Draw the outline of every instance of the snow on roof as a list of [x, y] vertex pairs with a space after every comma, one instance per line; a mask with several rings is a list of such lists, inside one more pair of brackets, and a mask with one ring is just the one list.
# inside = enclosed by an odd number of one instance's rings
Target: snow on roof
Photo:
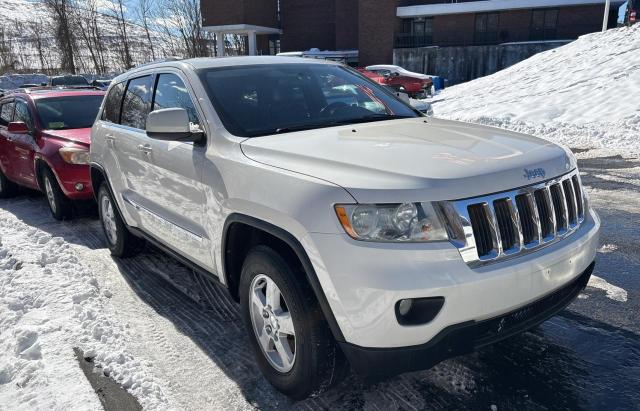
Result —
[[536, 55], [515, 65], [491, 75], [445, 89], [433, 104], [435, 116], [496, 126], [535, 135], [576, 148], [607, 148], [640, 155], [640, 35], [640, 24], [630, 27], [625, 27], [586, 35], [571, 43]]
[[[397, 7], [397, 17], [415, 17], [467, 13], [495, 11], [499, 10], [520, 9], [585, 5], [604, 4], [606, 0], [483, 0], [457, 3], [446, 3]], [[621, 4], [625, 0], [613, 0], [612, 5]]]

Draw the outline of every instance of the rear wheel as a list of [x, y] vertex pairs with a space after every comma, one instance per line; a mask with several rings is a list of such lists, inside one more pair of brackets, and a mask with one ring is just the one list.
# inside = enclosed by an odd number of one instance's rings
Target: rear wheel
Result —
[[0, 169], [0, 198], [8, 198], [14, 195], [17, 191], [17, 187], [14, 183], [7, 179]]
[[113, 256], [125, 258], [133, 256], [139, 253], [145, 244], [144, 240], [137, 237], [130, 233], [120, 215], [106, 183], [102, 183], [98, 193], [98, 209], [101, 222], [108, 246]]
[[269, 382], [279, 390], [294, 399], [302, 399], [325, 390], [344, 376], [347, 364], [335, 342], [313, 293], [306, 281], [303, 273], [296, 272], [277, 252], [265, 246], [258, 246], [250, 251], [243, 265], [239, 290], [242, 314], [259, 367]]
[[56, 178], [51, 170], [45, 167], [42, 172], [41, 179], [44, 191], [53, 217], [58, 220], [62, 220], [69, 219], [72, 214], [72, 202], [64, 194], [59, 186]]

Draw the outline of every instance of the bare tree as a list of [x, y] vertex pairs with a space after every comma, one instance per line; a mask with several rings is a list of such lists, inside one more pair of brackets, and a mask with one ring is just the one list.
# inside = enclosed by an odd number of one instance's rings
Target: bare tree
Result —
[[117, 26], [118, 38], [118, 44], [120, 51], [121, 62], [126, 70], [133, 66], [133, 61], [130, 49], [130, 40], [127, 34], [127, 25], [129, 24], [125, 16], [125, 6], [123, 0], [113, 0], [112, 3], [111, 12]]
[[162, 0], [161, 9], [165, 11], [164, 20], [182, 40], [185, 57], [205, 57], [211, 55], [213, 40], [210, 34], [203, 30], [202, 23], [202, 19], [199, 0]]
[[35, 20], [29, 22], [27, 27], [29, 35], [33, 40], [34, 44], [38, 57], [41, 68], [47, 71], [47, 67], [48, 63], [45, 58], [44, 51], [45, 46], [43, 36], [44, 29], [43, 24], [41, 20]]
[[61, 70], [75, 74], [76, 70], [75, 59], [74, 61], [76, 47], [75, 44], [75, 37], [71, 27], [71, 18], [70, 11], [74, 5], [72, 3], [73, 0], [44, 0], [45, 5], [47, 6], [56, 24], [55, 31], [55, 36], [61, 55]]
[[155, 61], [156, 57], [153, 41], [150, 34], [150, 22], [154, 16], [154, 0], [138, 0], [138, 6], [136, 9], [136, 14], [144, 29], [150, 50], [151, 54], [151, 59]]

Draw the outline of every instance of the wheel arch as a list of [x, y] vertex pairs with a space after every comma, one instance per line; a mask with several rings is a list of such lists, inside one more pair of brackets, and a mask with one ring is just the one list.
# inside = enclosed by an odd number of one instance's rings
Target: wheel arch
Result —
[[[222, 259], [222, 271], [231, 296], [237, 301], [239, 300], [238, 288], [241, 269], [247, 253], [254, 245], [263, 244], [270, 246], [290, 261], [299, 264], [299, 268], [305, 275], [305, 280], [309, 283], [335, 339], [339, 341], [344, 341], [344, 337], [332, 311], [314, 268], [304, 248], [297, 238], [287, 231], [263, 220], [240, 213], [232, 213], [226, 219], [223, 230], [221, 249]], [[270, 240], [267, 244], [266, 240]]]

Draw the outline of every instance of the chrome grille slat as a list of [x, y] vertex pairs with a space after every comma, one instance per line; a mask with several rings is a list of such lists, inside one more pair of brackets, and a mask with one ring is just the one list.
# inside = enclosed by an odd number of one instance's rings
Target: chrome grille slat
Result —
[[448, 210], [448, 224], [454, 224], [455, 228], [448, 231], [452, 233], [461, 233], [456, 236], [464, 238], [452, 238], [451, 242], [458, 248], [463, 259], [469, 266], [478, 266], [529, 252], [558, 241], [576, 230], [584, 219], [585, 205], [577, 169], [566, 175], [533, 185], [509, 191], [461, 200], [442, 202], [442, 208]]
[[580, 223], [584, 218], [584, 200], [581, 188], [580, 178], [578, 173], [577, 173], [571, 177], [574, 189], [574, 194], [576, 195], [577, 203], [577, 216]]

